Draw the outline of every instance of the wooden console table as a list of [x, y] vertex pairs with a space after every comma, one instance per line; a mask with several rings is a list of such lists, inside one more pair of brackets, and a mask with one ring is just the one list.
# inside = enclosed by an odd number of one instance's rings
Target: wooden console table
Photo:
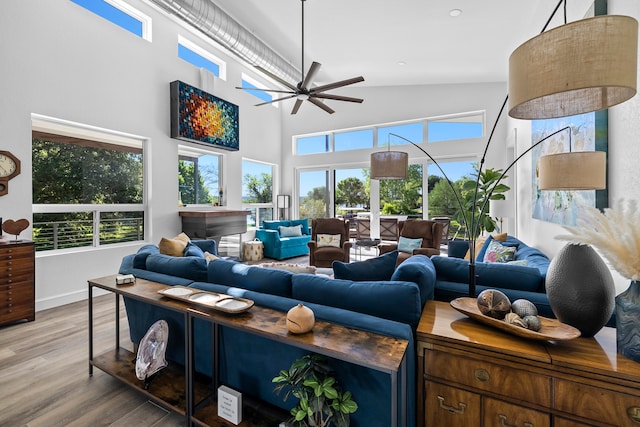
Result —
[[430, 301], [426, 305], [417, 331], [418, 349], [418, 418], [420, 426], [458, 427], [471, 426], [567, 427], [574, 426], [638, 426], [640, 422], [640, 365], [616, 353], [615, 329], [605, 328], [594, 337], [554, 342], [526, 340], [476, 322], [451, 308], [449, 303]]
[[[255, 306], [245, 313], [230, 315], [164, 297], [157, 292], [169, 286], [137, 278], [134, 285], [115, 285], [115, 275], [88, 280], [89, 294], [89, 375], [95, 366], [139, 390], [164, 407], [185, 415], [188, 426], [192, 423], [205, 426], [229, 425], [217, 417], [217, 403], [199, 404], [207, 401], [218, 386], [218, 354], [214, 347], [213, 384], [195, 376], [193, 366], [193, 319], [198, 318], [212, 322], [215, 347], [220, 326], [229, 327], [301, 348], [336, 359], [384, 372], [389, 374], [392, 394], [390, 405], [392, 427], [396, 427], [399, 413], [402, 426], [406, 425], [406, 396], [402, 393], [398, 409], [397, 378], [400, 371], [400, 389], [405, 390], [407, 384], [406, 353], [408, 341], [316, 320], [313, 333], [298, 335], [290, 334], [286, 327], [286, 317], [284, 313], [264, 307]], [[179, 312], [185, 316], [185, 350], [186, 360], [184, 371], [171, 366], [161, 371], [147, 391], [143, 389], [142, 382], [137, 379], [132, 361], [136, 355], [120, 347], [119, 326], [119, 299], [121, 295]], [[116, 348], [98, 356], [93, 355], [93, 287], [113, 292], [116, 297]], [[242, 426], [266, 426], [269, 419], [265, 412], [274, 410], [265, 408], [257, 411], [255, 420], [249, 419]], [[288, 412], [278, 413], [280, 422], [289, 417]]]

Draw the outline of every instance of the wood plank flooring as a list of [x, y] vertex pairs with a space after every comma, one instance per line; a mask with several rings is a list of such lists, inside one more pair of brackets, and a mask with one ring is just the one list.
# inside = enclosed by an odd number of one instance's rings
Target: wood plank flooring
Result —
[[[35, 321], [0, 327], [0, 427], [108, 426], [165, 427], [187, 425], [182, 417], [168, 411], [147, 400], [145, 396], [94, 367], [94, 374], [91, 378], [88, 373], [88, 311], [87, 302], [83, 301], [43, 311], [37, 312]], [[94, 355], [115, 347], [115, 312], [114, 295], [110, 294], [94, 298]], [[129, 342], [128, 328], [124, 304], [120, 303], [121, 346]]]

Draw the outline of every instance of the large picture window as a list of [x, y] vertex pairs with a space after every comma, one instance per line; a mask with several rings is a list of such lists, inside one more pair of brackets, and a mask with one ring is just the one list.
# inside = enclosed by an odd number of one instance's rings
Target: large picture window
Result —
[[84, 129], [72, 129], [77, 134], [73, 136], [66, 132], [50, 133], [35, 125], [32, 133], [33, 227], [33, 238], [37, 251], [90, 247], [125, 242], [143, 240], [145, 213], [143, 175], [143, 146], [142, 141], [106, 133], [102, 134], [93, 130], [84, 138], [80, 137]]
[[243, 187], [242, 196], [243, 208], [250, 210], [251, 214], [247, 218], [249, 228], [258, 227], [261, 222], [265, 220], [270, 220], [274, 218], [273, 190], [274, 186], [274, 166], [270, 164], [262, 163], [249, 160], [243, 160], [242, 165]]
[[223, 195], [223, 187], [221, 179], [221, 172], [222, 156], [208, 153], [208, 152], [190, 148], [185, 146], [179, 146], [178, 176], [179, 196], [178, 204], [183, 206], [187, 205], [202, 204], [213, 205], [218, 206], [224, 204]]

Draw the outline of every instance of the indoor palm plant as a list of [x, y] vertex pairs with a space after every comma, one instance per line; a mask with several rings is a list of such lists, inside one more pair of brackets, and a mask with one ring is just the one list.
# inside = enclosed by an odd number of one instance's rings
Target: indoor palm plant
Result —
[[277, 384], [274, 391], [278, 394], [287, 388], [284, 397], [285, 402], [291, 394], [299, 400], [298, 404], [291, 411], [292, 418], [290, 422], [292, 426], [337, 427], [348, 427], [350, 423], [350, 414], [355, 413], [358, 407], [350, 392], [341, 390], [340, 386], [330, 370], [326, 362], [326, 357], [314, 354], [305, 356], [293, 362], [289, 369], [280, 371], [279, 375], [271, 381]]

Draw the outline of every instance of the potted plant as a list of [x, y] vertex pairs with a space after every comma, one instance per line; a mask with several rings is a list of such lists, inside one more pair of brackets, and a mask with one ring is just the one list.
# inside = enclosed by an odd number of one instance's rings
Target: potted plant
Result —
[[[470, 222], [473, 214], [475, 230], [471, 239], [477, 239], [483, 231], [491, 232], [496, 229], [496, 220], [489, 215], [489, 204], [488, 200], [505, 200], [504, 193], [511, 189], [510, 187], [502, 183], [498, 183], [503, 172], [502, 169], [487, 168], [480, 173], [478, 180], [477, 164], [472, 179], [465, 180], [462, 184], [462, 188], [461, 195], [464, 211], [457, 211], [454, 215], [454, 219], [466, 228], [466, 234], [468, 238], [472, 228]], [[474, 201], [474, 196], [476, 188], [476, 182], [478, 182], [478, 189], [476, 197]], [[506, 175], [501, 179], [507, 179]]]
[[314, 354], [305, 356], [293, 362], [289, 370], [282, 370], [271, 382], [277, 383], [274, 390], [278, 394], [287, 389], [283, 398], [285, 402], [291, 394], [299, 400], [296, 406], [290, 410], [292, 417], [290, 421], [291, 426], [338, 427], [348, 427], [350, 423], [350, 414], [355, 413], [358, 407], [349, 391], [342, 391], [337, 381], [332, 375], [324, 356]]

